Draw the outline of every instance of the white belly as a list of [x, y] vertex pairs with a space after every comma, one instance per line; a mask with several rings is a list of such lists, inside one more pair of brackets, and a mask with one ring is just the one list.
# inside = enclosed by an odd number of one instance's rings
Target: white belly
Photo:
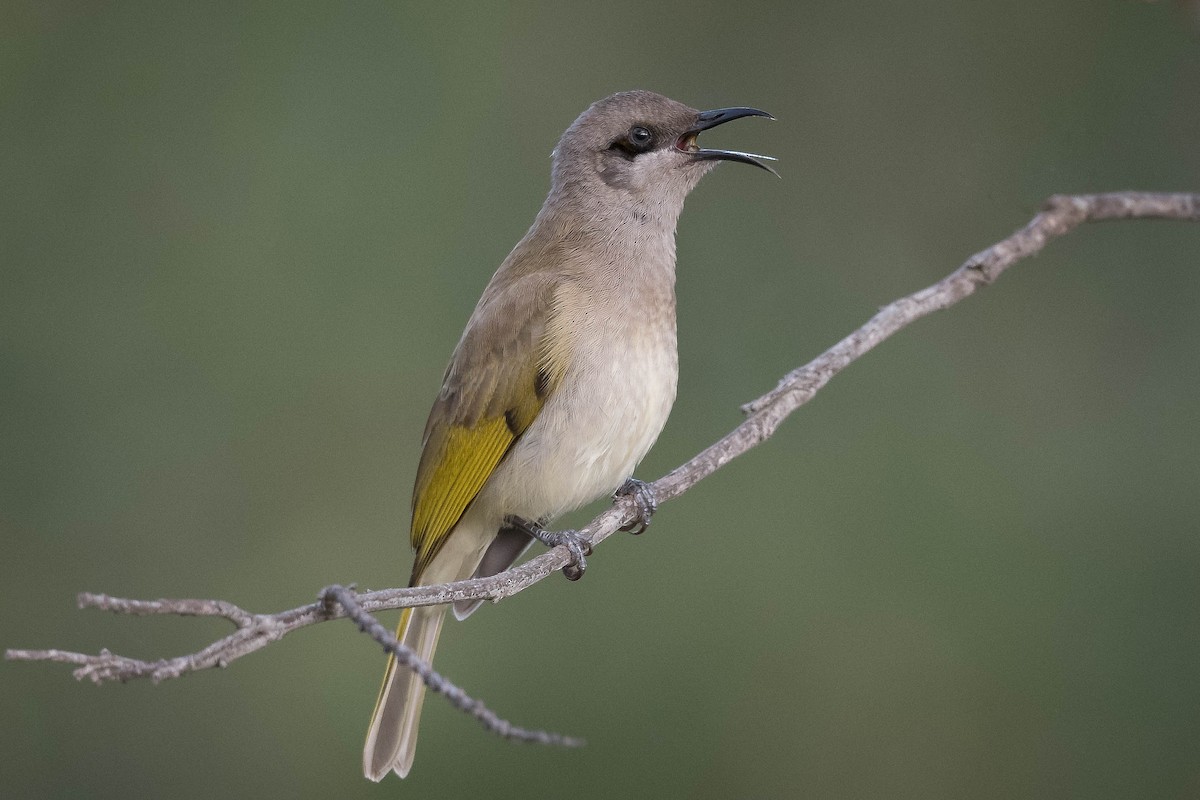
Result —
[[674, 327], [673, 323], [647, 327], [635, 323], [574, 364], [528, 430], [516, 444], [477, 499], [476, 506], [533, 520], [551, 519], [614, 491], [627, 479], [656, 440], [667, 419], [675, 398], [678, 368]]

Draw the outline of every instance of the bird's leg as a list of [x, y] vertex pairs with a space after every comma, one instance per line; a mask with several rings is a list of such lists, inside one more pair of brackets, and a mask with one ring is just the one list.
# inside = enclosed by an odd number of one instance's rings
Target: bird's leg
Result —
[[634, 501], [637, 512], [637, 520], [621, 528], [621, 530], [629, 532], [634, 535], [639, 535], [645, 531], [650, 524], [652, 516], [657, 510], [657, 501], [651, 485], [643, 481], [630, 477], [625, 482], [614, 494], [614, 498], [622, 496], [630, 496]]
[[505, 524], [526, 533], [548, 547], [565, 546], [571, 554], [571, 562], [561, 570], [568, 579], [574, 581], [582, 577], [586, 568], [586, 556], [592, 553], [591, 543], [576, 531], [571, 530], [559, 531], [552, 531], [537, 522], [510, 515], [505, 517]]

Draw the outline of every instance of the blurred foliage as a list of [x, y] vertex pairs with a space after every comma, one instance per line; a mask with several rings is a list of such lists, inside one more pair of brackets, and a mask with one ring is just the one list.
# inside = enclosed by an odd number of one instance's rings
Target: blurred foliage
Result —
[[[723, 166], [694, 193], [679, 229], [681, 399], [640, 476], [656, 478], [738, 422], [737, 407], [862, 322], [877, 306], [934, 280], [1023, 222], [1051, 192], [1200, 189], [1200, 39], [1181, 5], [1133, 2], [616, 3], [2, 4], [0, 61], [0, 420], [1, 644], [169, 655], [194, 649], [224, 629], [212, 620], [119, 619], [72, 609], [74, 592], [221, 597], [264, 612], [299, 604], [332, 581], [395, 586], [408, 576], [407, 507], [422, 425], [447, 357], [482, 286], [540, 206], [555, 138], [589, 102], [618, 89], [652, 88], [699, 107], [748, 104], [771, 110], [780, 122], [729, 126], [712, 141], [780, 155], [785, 180]], [[83, 686], [58, 665], [3, 664], [3, 790], [8, 797], [468, 797], [1181, 797], [1200, 793], [1200, 619], [1195, 604], [1200, 571], [1200, 225], [1118, 222], [1077, 232], [962, 305], [919, 324], [844, 373], [767, 444], [662, 510], [649, 535], [606, 543], [579, 585], [553, 580], [445, 632], [438, 666], [515, 721], [587, 736], [580, 753], [509, 745], [431, 699], [412, 777], [375, 786], [359, 777], [359, 750], [384, 659], [348, 625], [319, 625], [225, 670], [163, 685]]]

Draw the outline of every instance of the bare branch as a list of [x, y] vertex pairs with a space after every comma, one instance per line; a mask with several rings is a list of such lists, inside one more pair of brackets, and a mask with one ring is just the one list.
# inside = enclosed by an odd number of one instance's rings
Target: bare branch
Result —
[[195, 616], [211, 616], [225, 618], [241, 628], [249, 627], [254, 622], [254, 615], [233, 604], [221, 600], [177, 599], [142, 600], [118, 598], [103, 594], [82, 593], [77, 596], [77, 605], [80, 609], [93, 608], [137, 616], [162, 615]]
[[[236, 631], [197, 652], [171, 659], [147, 662], [107, 653], [92, 655], [56, 650], [7, 650], [7, 660], [62, 662], [77, 665], [74, 676], [99, 682], [147, 677], [155, 682], [212, 667], [222, 667], [302, 627], [350, 615], [383, 646], [419, 673], [433, 691], [440, 691], [495, 732], [516, 738], [570, 745], [577, 740], [514, 728], [453, 687], [400, 645], [369, 614], [377, 611], [481, 598], [497, 602], [540, 581], [570, 563], [567, 547], [559, 546], [495, 576], [429, 586], [389, 589], [352, 595], [336, 586], [322, 592], [323, 601], [269, 615], [253, 614], [222, 600], [133, 600], [81, 593], [78, 605], [133, 615], [165, 614], [224, 617], [238, 627]], [[1130, 219], [1160, 219], [1200, 221], [1200, 193], [1119, 193], [1053, 196], [1024, 228], [968, 259], [943, 280], [885, 306], [865, 324], [806, 365], [784, 376], [775, 389], [742, 407], [748, 417], [723, 438], [651, 485], [659, 503], [674, 499], [736, 457], [770, 437], [785, 418], [813, 397], [832, 377], [896, 332], [934, 311], [954, 305], [995, 280], [1012, 265], [1039, 252], [1049, 243], [1084, 223]], [[636, 519], [633, 499], [623, 496], [580, 531], [594, 546]]]

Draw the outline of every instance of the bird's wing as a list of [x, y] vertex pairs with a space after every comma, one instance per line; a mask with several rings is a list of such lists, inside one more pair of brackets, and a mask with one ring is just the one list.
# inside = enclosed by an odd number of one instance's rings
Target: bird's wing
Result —
[[416, 553], [412, 580], [414, 584], [510, 448], [531, 424], [561, 380], [568, 359], [561, 341], [548, 347], [547, 336], [557, 288], [542, 275], [526, 275], [501, 288], [489, 287], [472, 317], [454, 353], [428, 420], [414, 489], [411, 540]]

